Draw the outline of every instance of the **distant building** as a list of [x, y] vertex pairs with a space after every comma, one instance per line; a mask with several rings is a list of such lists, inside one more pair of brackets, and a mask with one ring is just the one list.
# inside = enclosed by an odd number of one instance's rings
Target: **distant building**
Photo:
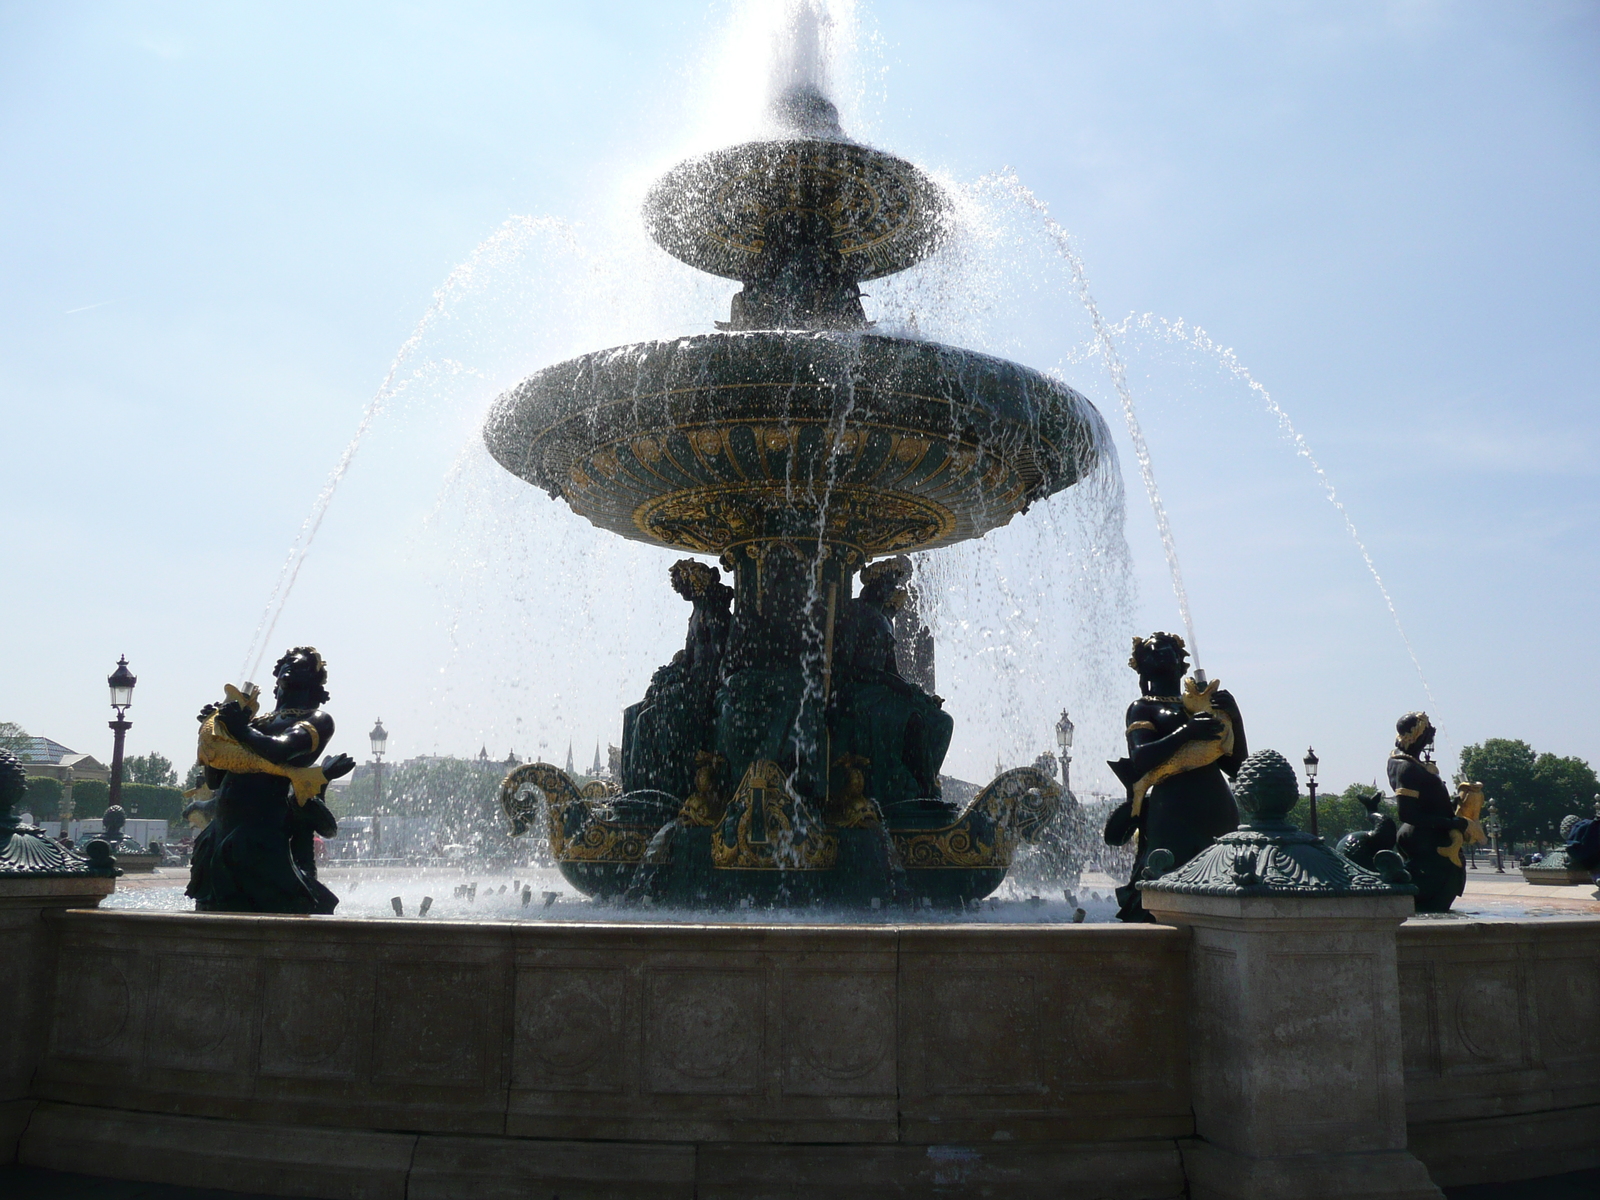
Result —
[[51, 739], [43, 737], [30, 737], [19, 756], [28, 775], [66, 781], [69, 768], [75, 781], [93, 780], [110, 783], [110, 772], [108, 767], [90, 755], [78, 753]]

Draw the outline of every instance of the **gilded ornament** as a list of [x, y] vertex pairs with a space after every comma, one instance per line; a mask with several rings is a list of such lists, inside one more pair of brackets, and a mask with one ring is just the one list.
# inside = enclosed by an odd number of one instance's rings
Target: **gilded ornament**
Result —
[[713, 867], [726, 869], [789, 870], [825, 870], [837, 865], [838, 837], [823, 832], [823, 822], [800, 798], [790, 794], [786, 775], [774, 761], [756, 761], [747, 770], [710, 842]]

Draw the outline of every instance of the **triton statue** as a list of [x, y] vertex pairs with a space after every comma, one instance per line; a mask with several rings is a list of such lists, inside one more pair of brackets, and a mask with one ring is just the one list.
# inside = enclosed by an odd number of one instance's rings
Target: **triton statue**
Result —
[[1117, 889], [1120, 920], [1148, 921], [1135, 884], [1141, 879], [1150, 853], [1159, 849], [1169, 853], [1167, 870], [1184, 865], [1217, 837], [1238, 828], [1238, 812], [1228, 783], [1248, 754], [1242, 718], [1232, 695], [1200, 676], [1184, 679], [1189, 657], [1182, 637], [1159, 631], [1146, 638], [1135, 637], [1129, 665], [1139, 674], [1141, 696], [1127, 709], [1126, 732], [1129, 757], [1109, 764], [1128, 789], [1128, 799], [1109, 816], [1103, 836], [1109, 845], [1122, 845], [1137, 833], [1137, 854], [1129, 883]]
[[347, 754], [315, 759], [335, 734], [333, 718], [320, 706], [328, 700], [326, 664], [313, 647], [297, 647], [287, 652], [274, 666], [276, 708], [258, 716], [256, 692], [227, 687], [228, 700], [202, 709], [199, 760], [205, 768], [205, 785], [214, 791], [215, 817], [195, 838], [188, 895], [195, 899], [197, 911], [284, 913], [331, 913], [339, 900], [317, 881], [311, 850], [313, 832], [331, 837], [337, 825], [321, 798], [328, 781], [349, 773], [356, 764]]
[[[1388, 782], [1396, 795], [1400, 822], [1397, 844], [1418, 889], [1415, 904], [1418, 912], [1446, 912], [1464, 891], [1467, 871], [1459, 853], [1464, 839], [1479, 844], [1486, 839], [1475, 808], [1458, 810], [1458, 804], [1438, 775], [1438, 769], [1430, 754], [1436, 731], [1425, 712], [1411, 712], [1398, 719], [1395, 748], [1387, 763]], [[1481, 787], [1476, 798], [1481, 803]]]

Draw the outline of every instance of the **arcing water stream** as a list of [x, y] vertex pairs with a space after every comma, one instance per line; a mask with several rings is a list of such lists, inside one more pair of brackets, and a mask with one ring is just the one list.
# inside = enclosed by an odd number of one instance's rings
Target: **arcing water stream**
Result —
[[512, 217], [474, 249], [467, 259], [455, 268], [435, 292], [432, 302], [397, 353], [377, 391], [368, 402], [355, 431], [307, 515], [291, 547], [250, 642], [240, 671], [239, 682], [253, 680], [271, 643], [272, 635], [334, 496], [372, 424], [389, 403], [406, 386], [406, 381], [395, 382], [399, 373], [458, 290], [471, 282], [482, 264], [516, 258], [521, 239], [537, 228], [567, 227], [552, 218]]
[[[418, 746], [520, 752], [616, 739], [617, 714], [641, 695], [653, 668], [670, 657], [685, 618], [664, 577], [673, 554], [603, 535], [541, 493], [513, 481], [488, 457], [477, 429], [482, 410], [497, 391], [539, 367], [582, 350], [707, 327], [727, 310], [728, 287], [696, 278], [649, 245], [638, 228], [575, 227], [547, 218], [512, 218], [449, 275], [391, 365], [299, 532], [252, 638], [244, 677], [258, 671], [290, 595], [357, 448], [404, 389], [433, 406], [455, 405], [470, 431], [434, 507], [427, 538], [439, 549], [448, 648], [411, 675], [432, 698], [405, 696]], [[1073, 782], [1080, 794], [1115, 785], [1099, 763], [1122, 752], [1121, 710], [1132, 682], [1123, 663], [1136, 612], [1120, 468], [1110, 452], [1090, 477], [983, 539], [918, 556], [916, 581], [938, 644], [938, 688], [959, 723], [947, 770], [958, 777], [988, 779], [995, 764], [1023, 765], [1052, 743], [1050, 724], [1062, 705], [1080, 722]], [[1129, 378], [1127, 327], [1103, 320], [1074, 243], [1038, 196], [1007, 173], [967, 185], [944, 180], [959, 214], [946, 248], [899, 281], [874, 281], [870, 304], [881, 329], [1048, 364], [1100, 357], [1124, 414], [1192, 651], [1196, 633], [1170, 522], [1159, 492]], [[471, 337], [478, 384], [454, 396], [418, 380], [459, 334]], [[1021, 345], [1018, 327], [1040, 304], [1037, 289], [1023, 301], [1017, 279], [1049, 277], [1050, 323], [1042, 341]], [[1223, 361], [1291, 429], [1282, 411], [1230, 356]], [[1354, 536], [1354, 526], [1301, 438], [1292, 435]], [[1182, 344], [1210, 356], [1228, 353], [1186, 334]], [[1150, 318], [1138, 330], [1181, 340]], [[1357, 538], [1398, 627], [1396, 608]], [[419, 638], [410, 654], [429, 655]]]
[[[1298, 455], [1305, 459], [1315, 474], [1326, 498], [1337, 511], [1381, 595], [1431, 705], [1436, 705], [1429, 683], [1391, 595], [1380, 574], [1345, 505], [1338, 495], [1329, 477], [1312, 452], [1308, 443], [1279, 404], [1238, 359], [1233, 349], [1217, 345], [1201, 327], [1187, 325], [1182, 319], [1174, 322], [1147, 312], [1136, 320], [1139, 329], [1192, 347], [1214, 357], [1236, 379], [1257, 396], [1268, 411], [1275, 417], [1282, 432], [1293, 444]], [[1131, 315], [1115, 330], [1121, 335], [1135, 322]]]
[[1150, 454], [1137, 414], [1123, 359], [1088, 285], [1084, 265], [1067, 232], [1051, 215], [1047, 204], [1026, 187], [1014, 173], [1006, 172], [991, 178], [1037, 215], [1049, 239], [1069, 265], [1078, 296], [1090, 318], [1097, 347], [1118, 396], [1158, 530], [1185, 632], [1192, 664], [1198, 669], [1201, 661], [1190, 603], [1178, 556], [1174, 534], [1156, 482]]

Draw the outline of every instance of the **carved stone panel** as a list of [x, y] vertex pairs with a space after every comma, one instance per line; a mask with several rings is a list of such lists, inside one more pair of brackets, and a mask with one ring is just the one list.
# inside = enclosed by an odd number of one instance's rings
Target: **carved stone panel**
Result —
[[646, 972], [644, 998], [645, 1079], [648, 1090], [658, 1093], [747, 1094], [756, 1092], [760, 1079], [765, 1013], [762, 972], [743, 970], [706, 971], [657, 970]]
[[486, 1085], [487, 1041], [499, 1042], [498, 999], [489, 990], [500, 983], [486, 966], [469, 963], [386, 963], [378, 971], [375, 1035], [376, 1078], [380, 1080], [476, 1088]]
[[1001, 968], [987, 971], [953, 970], [933, 979], [924, 1014], [927, 1024], [922, 1046], [928, 1093], [939, 1095], [1010, 1095], [1036, 1093], [1042, 1091], [1038, 981], [1032, 974]]
[[1080, 1090], [1101, 1089], [1111, 1082], [1122, 1087], [1169, 1087], [1171, 1058], [1181, 1053], [1185, 1030], [1171, 1026], [1171, 1014], [1146, 1003], [1129, 1002], [1149, 989], [1149, 973], [1140, 975], [1097, 962], [1081, 976], [1069, 979], [1059, 1027], [1064, 1053], [1062, 1086]]
[[288, 1078], [351, 1079], [356, 1076], [361, 1030], [371, 1025], [371, 968], [364, 963], [318, 959], [272, 959], [264, 963], [260, 1065], [261, 1075]]
[[1450, 1031], [1454, 1063], [1474, 1067], [1513, 1068], [1525, 1065], [1524, 1008], [1525, 979], [1519, 963], [1501, 961], [1471, 963], [1470, 970], [1452, 969], [1441, 1010], [1441, 1020]]
[[1538, 1032], [1542, 1056], [1547, 1063], [1568, 1059], [1578, 1059], [1600, 1056], [1600, 960], [1591, 955], [1543, 960], [1537, 967]]
[[1399, 997], [1404, 1069], [1408, 1076], [1436, 1076], [1440, 1071], [1438, 1023], [1434, 965], [1430, 962], [1401, 963], [1399, 970]]
[[623, 1022], [626, 972], [619, 968], [523, 968], [517, 974], [513, 1087], [562, 1092], [614, 1092], [622, 1090], [626, 1049]]
[[790, 969], [782, 975], [783, 1090], [787, 1095], [850, 1096], [894, 1095], [896, 1091], [896, 1036], [895, 977], [892, 973]]
[[58, 1008], [52, 1028], [51, 1053], [55, 1057], [107, 1060], [133, 1060], [139, 1056], [139, 968], [132, 955], [106, 953], [96, 949], [66, 949], [61, 955], [58, 971]]
[[157, 1067], [233, 1072], [247, 1068], [252, 1039], [251, 1023], [256, 1006], [257, 977], [256, 963], [247, 958], [189, 954], [164, 954], [159, 958], [153, 1018], [147, 1031], [146, 1062]]

